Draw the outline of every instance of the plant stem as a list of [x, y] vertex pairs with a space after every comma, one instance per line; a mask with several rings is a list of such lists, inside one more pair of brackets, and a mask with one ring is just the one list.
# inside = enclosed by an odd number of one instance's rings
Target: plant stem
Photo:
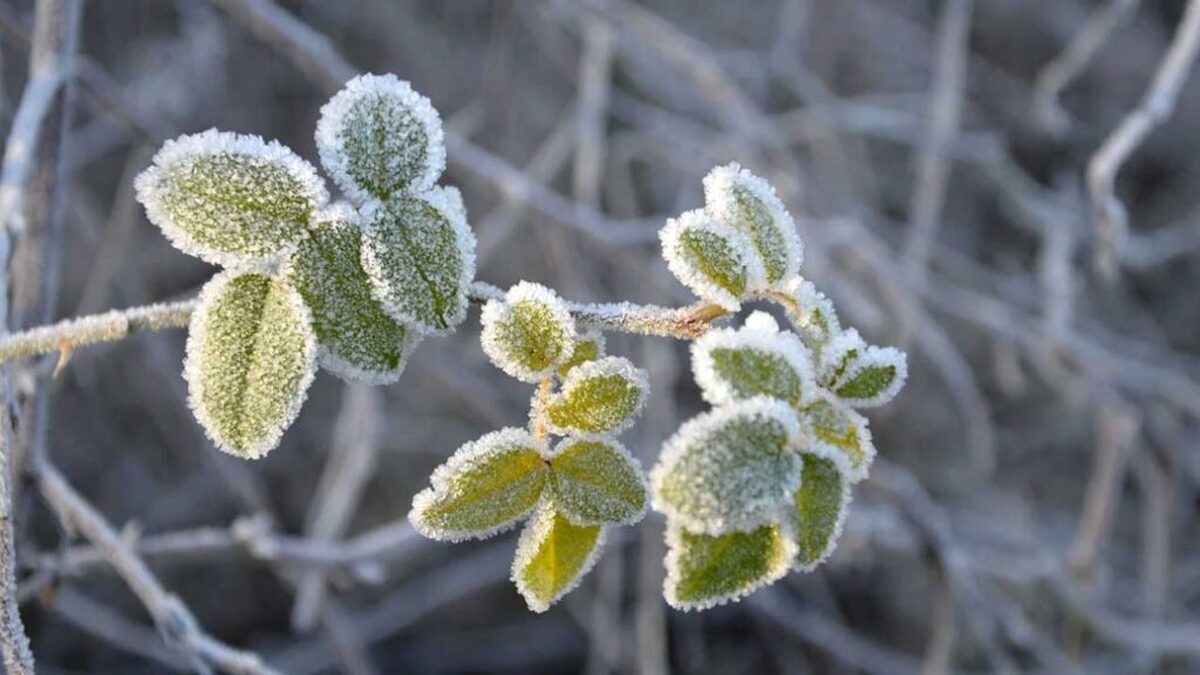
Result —
[[536, 441], [540, 443], [545, 442], [547, 435], [546, 411], [551, 393], [552, 383], [552, 377], [546, 377], [539, 382], [536, 399], [534, 404], [533, 427], [533, 435]]

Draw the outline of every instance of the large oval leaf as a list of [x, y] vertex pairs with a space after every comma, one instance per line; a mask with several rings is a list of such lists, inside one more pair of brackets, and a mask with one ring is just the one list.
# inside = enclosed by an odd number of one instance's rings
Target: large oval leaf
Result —
[[815, 385], [811, 357], [807, 349], [793, 333], [780, 331], [774, 320], [767, 314], [755, 312], [747, 320], [744, 326], [737, 330], [726, 329], [712, 330], [694, 343], [692, 349], [693, 372], [706, 400], [715, 405], [761, 396], [775, 398], [796, 406], [815, 395]]
[[209, 437], [224, 451], [246, 458], [260, 458], [275, 446], [300, 409], [314, 374], [316, 339], [311, 326], [311, 316], [298, 292], [286, 283], [263, 274], [226, 272], [215, 277], [203, 288], [197, 308], [190, 322], [185, 369], [190, 405]]
[[522, 282], [508, 290], [504, 301], [490, 300], [484, 308], [481, 318], [482, 327], [481, 342], [484, 350], [495, 365], [511, 376], [526, 382], [536, 382], [552, 374], [558, 365], [570, 356], [574, 348], [575, 325], [566, 304], [552, 290], [538, 284]]
[[616, 433], [628, 427], [640, 412], [649, 394], [649, 383], [646, 373], [622, 357], [607, 357], [585, 363], [573, 369], [563, 383], [562, 390], [551, 398], [545, 410], [549, 428], [555, 433], [562, 435], [576, 434], [591, 435]]
[[373, 293], [388, 314], [400, 322], [416, 325], [428, 332], [441, 333], [452, 331], [465, 316], [467, 305], [467, 289], [474, 276], [474, 237], [467, 224], [460, 196], [454, 188], [435, 188], [418, 196], [400, 195], [383, 202], [373, 200], [364, 207], [364, 243], [362, 251], [362, 263], [372, 283]]
[[302, 295], [313, 316], [313, 325], [320, 345], [319, 358], [321, 365], [348, 381], [373, 384], [393, 383], [403, 370], [408, 355], [419, 340], [419, 333], [390, 318], [371, 294], [369, 279], [362, 268], [360, 257], [362, 237], [355, 212], [347, 207], [336, 207], [320, 214], [310, 237], [301, 242], [285, 268], [284, 274]]
[[446, 463], [436, 469], [431, 478], [431, 486], [414, 497], [409, 519], [417, 531], [431, 539], [455, 541], [471, 538], [485, 538], [510, 527], [532, 510], [540, 499], [548, 479], [548, 471], [540, 445], [525, 430], [510, 428], [488, 434], [459, 448]]
[[795, 565], [804, 572], [813, 569], [830, 555], [836, 546], [850, 503], [850, 485], [835, 458], [805, 452], [802, 457], [804, 463], [801, 485], [794, 495], [791, 527], [797, 546]]
[[761, 272], [750, 242], [741, 233], [716, 227], [702, 209], [683, 213], [679, 218], [669, 220], [660, 233], [663, 255], [672, 273], [699, 297], [718, 304], [732, 312], [740, 309], [740, 300], [746, 295], [754, 280]]
[[743, 597], [760, 587], [773, 582], [786, 575], [796, 551], [795, 545], [777, 524], [768, 524], [747, 532], [732, 532], [716, 536], [688, 531], [677, 524], [669, 524], [667, 532], [668, 553], [665, 561], [667, 572], [663, 594], [670, 605], [680, 610], [704, 609]]
[[792, 218], [769, 183], [733, 163], [712, 170], [704, 179], [706, 209], [715, 224], [719, 227], [739, 232], [749, 239], [761, 264], [762, 278], [756, 285], [775, 286], [790, 280], [797, 274], [802, 258], [802, 246]]
[[642, 471], [628, 451], [616, 441], [599, 441], [579, 439], [565, 439], [550, 459], [553, 490], [557, 507], [575, 522], [581, 524], [631, 524], [641, 519], [647, 502], [647, 485]]
[[799, 486], [801, 462], [791, 447], [799, 432], [796, 413], [783, 402], [771, 399], [751, 399], [717, 409], [685, 423], [664, 447], [659, 463], [651, 473], [654, 507], [692, 532], [718, 534], [736, 530], [746, 530], [776, 519]]
[[277, 142], [266, 143], [262, 138], [213, 130], [168, 141], [135, 183], [136, 192], [150, 219], [179, 250], [214, 264], [231, 265], [283, 254], [306, 235], [308, 223], [328, 199], [327, 191], [311, 165]]
[[512, 570], [512, 578], [531, 611], [544, 612], [554, 603], [575, 588], [596, 562], [604, 543], [604, 528], [597, 525], [577, 525], [556, 511], [550, 502], [540, 508], [524, 529], [518, 543]]

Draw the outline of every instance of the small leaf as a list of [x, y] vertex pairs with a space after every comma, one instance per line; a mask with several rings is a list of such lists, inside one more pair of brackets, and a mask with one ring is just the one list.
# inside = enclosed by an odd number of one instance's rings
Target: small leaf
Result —
[[509, 289], [504, 301], [492, 300], [485, 305], [481, 317], [482, 329], [481, 340], [484, 350], [494, 364], [509, 375], [525, 382], [537, 382], [547, 377], [570, 356], [574, 345], [575, 333], [574, 321], [565, 303], [550, 289], [535, 283], [522, 282]]
[[789, 317], [810, 346], [817, 350], [843, 331], [833, 303], [809, 281], [797, 277], [787, 284], [786, 292], [793, 298], [795, 311], [789, 310]]
[[647, 490], [645, 478], [640, 467], [625, 448], [615, 441], [597, 441], [568, 438], [562, 442], [550, 460], [552, 484], [557, 508], [578, 524], [631, 524], [641, 520], [647, 501]]
[[510, 428], [488, 434], [459, 448], [447, 462], [436, 469], [431, 478], [431, 486], [414, 497], [409, 519], [417, 531], [428, 538], [447, 541], [457, 541], [470, 538], [485, 538], [508, 528], [532, 511], [540, 500], [549, 477], [541, 446], [525, 430]]
[[673, 608], [684, 610], [701, 610], [740, 599], [760, 587], [771, 583], [785, 576], [796, 553], [796, 547], [777, 524], [767, 524], [750, 531], [713, 535], [691, 532], [677, 524], [669, 523], [667, 531], [668, 551], [665, 562], [667, 574], [664, 586], [665, 599]]
[[850, 504], [850, 484], [843, 474], [836, 459], [805, 452], [802, 457], [804, 463], [801, 484], [794, 497], [791, 528], [794, 532], [797, 548], [795, 564], [801, 571], [810, 571], [827, 559], [836, 546]]
[[810, 356], [807, 349], [793, 333], [780, 331], [774, 320], [766, 313], [754, 312], [740, 330], [727, 329], [711, 330], [692, 345], [692, 368], [705, 400], [715, 405], [761, 396], [776, 398], [796, 406], [812, 398], [815, 393], [815, 385]]
[[594, 329], [589, 329], [581, 334], [577, 333], [573, 350], [569, 358], [560, 365], [557, 372], [559, 377], [565, 379], [574, 368], [584, 363], [594, 361], [605, 356], [606, 343], [603, 333]]
[[408, 355], [419, 340], [419, 334], [388, 316], [371, 294], [369, 280], [360, 263], [361, 233], [355, 212], [344, 205], [328, 209], [317, 217], [317, 223], [309, 237], [302, 241], [284, 269], [283, 275], [298, 289], [313, 315], [313, 325], [319, 341], [319, 360], [322, 365], [347, 381], [374, 384], [393, 383], [402, 372]]
[[146, 209], [147, 216], [179, 250], [216, 265], [238, 265], [284, 254], [306, 235], [307, 226], [317, 210], [328, 201], [328, 193], [312, 166], [275, 141], [268, 143], [261, 138], [211, 130], [166, 142], [151, 164], [135, 181], [136, 196]]
[[413, 324], [430, 333], [449, 333], [465, 318], [467, 303], [466, 292], [475, 274], [474, 237], [465, 219], [459, 194], [454, 188], [441, 187], [418, 195], [396, 196], [385, 202], [371, 201], [364, 208], [364, 243], [362, 251], [362, 264], [372, 283], [373, 294], [390, 316], [398, 322]]
[[714, 534], [756, 527], [775, 518], [798, 487], [800, 479], [800, 461], [791, 448], [799, 433], [797, 414], [786, 404], [775, 399], [759, 398], [734, 403], [699, 416], [684, 424], [665, 445], [658, 464], [651, 472], [654, 507], [692, 532]]
[[837, 379], [832, 387], [835, 394], [845, 402], [856, 407], [868, 407], [881, 405], [891, 400], [903, 386], [907, 376], [907, 362], [905, 353], [892, 347], [879, 347], [871, 345], [865, 348], [849, 365]]
[[561, 392], [551, 398], [546, 408], [546, 416], [550, 430], [558, 435], [579, 434], [606, 434], [617, 433], [628, 427], [640, 412], [649, 393], [649, 384], [646, 373], [622, 357], [606, 357], [577, 366], [563, 383]]
[[390, 74], [381, 75], [365, 74], [352, 79], [322, 109], [316, 132], [316, 142], [323, 166], [346, 195], [360, 203], [372, 198], [386, 199], [399, 192], [419, 192], [431, 189], [445, 168], [445, 151], [442, 125], [439, 115], [427, 98], [415, 92], [408, 83]]
[[761, 263], [763, 277], [754, 286], [774, 286], [790, 280], [797, 274], [802, 260], [803, 249], [792, 218], [768, 182], [744, 169], [735, 163], [713, 169], [703, 180], [707, 212], [717, 226], [741, 233], [750, 240]]
[[252, 460], [263, 456], [277, 445], [284, 430], [293, 422], [304, 400], [315, 371], [316, 339], [311, 326], [312, 319], [299, 294], [289, 284], [262, 274], [225, 272], [211, 279], [201, 291], [199, 304], [190, 322], [184, 373], [189, 389], [189, 405], [208, 435], [222, 451]]
[[811, 446], [828, 445], [834, 452], [833, 457], [839, 458], [839, 463], [850, 481], [855, 482], [865, 478], [876, 453], [866, 418], [830, 396], [826, 395], [801, 410], [801, 422], [805, 437], [811, 440], [803, 449], [817, 451]]
[[669, 220], [660, 233], [663, 255], [672, 273], [699, 297], [718, 304], [731, 311], [737, 311], [753, 280], [761, 272], [750, 241], [737, 232], [717, 228], [701, 209], [684, 213], [679, 218]]
[[831, 389], [847, 373], [850, 367], [866, 349], [867, 345], [855, 329], [849, 328], [833, 337], [821, 350], [818, 368], [818, 381], [824, 388]]
[[577, 525], [556, 511], [551, 504], [544, 504], [527, 524], [518, 542], [511, 577], [532, 611], [542, 613], [576, 587], [597, 561], [604, 544], [604, 528], [597, 525]]

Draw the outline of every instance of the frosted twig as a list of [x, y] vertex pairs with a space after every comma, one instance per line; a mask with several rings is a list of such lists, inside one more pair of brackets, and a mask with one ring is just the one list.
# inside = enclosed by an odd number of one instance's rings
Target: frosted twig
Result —
[[[13, 456], [15, 436], [8, 417], [5, 413], [0, 419], [0, 649], [5, 667], [10, 675], [23, 675], [34, 672], [34, 661], [19, 610], [15, 573], [14, 519], [11, 460]], [[8, 389], [6, 372], [0, 385]]]
[[625, 332], [634, 334], [677, 338], [688, 340], [697, 338], [706, 333], [711, 322], [728, 314], [727, 310], [716, 304], [702, 301], [682, 308], [667, 308], [650, 305], [637, 305], [630, 303], [584, 304], [571, 304], [571, 312], [582, 324], [603, 330]]
[[78, 347], [103, 342], [109, 342], [121, 340], [133, 333], [153, 331], [186, 326], [196, 303], [194, 299], [180, 302], [157, 304], [123, 310], [115, 310], [101, 314], [66, 320], [52, 325], [40, 327], [0, 338], [0, 363], [55, 352], [67, 354]]
[[1166, 120], [1174, 109], [1177, 97], [1195, 61], [1200, 44], [1200, 0], [1189, 0], [1182, 19], [1165, 57], [1159, 64], [1149, 88], [1136, 108], [1126, 116], [1090, 159], [1087, 172], [1095, 232], [1097, 237], [1096, 264], [1101, 273], [1110, 276], [1115, 273], [1117, 262], [1123, 258], [1129, 227], [1126, 209], [1115, 193], [1115, 179], [1123, 164], [1152, 131]]
[[1069, 128], [1071, 119], [1060, 103], [1059, 97], [1063, 89], [1082, 72], [1115, 30], [1124, 24], [1132, 15], [1141, 0], [1109, 0], [1104, 5], [1096, 9], [1088, 18], [1082, 29], [1074, 36], [1060, 54], [1038, 73], [1034, 93], [1035, 113], [1041, 123], [1053, 133], [1064, 134]]

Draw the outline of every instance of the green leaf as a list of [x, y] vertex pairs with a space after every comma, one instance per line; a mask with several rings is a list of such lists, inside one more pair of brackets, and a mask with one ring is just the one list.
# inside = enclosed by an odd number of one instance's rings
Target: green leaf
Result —
[[836, 459], [805, 452], [802, 456], [804, 464], [800, 489], [795, 493], [792, 526], [797, 546], [795, 565], [803, 571], [809, 571], [825, 560], [835, 548], [850, 502], [850, 486]]
[[747, 320], [744, 326], [737, 330], [726, 329], [712, 330], [694, 343], [692, 349], [693, 372], [706, 400], [715, 405], [761, 396], [775, 398], [796, 406], [814, 396], [815, 386], [810, 354], [807, 349], [793, 333], [780, 331], [773, 318], [763, 312], [755, 312]]
[[815, 445], [828, 445], [841, 459], [843, 469], [852, 483], [865, 477], [876, 453], [866, 419], [845, 405], [826, 396], [805, 407], [801, 413], [801, 421], [805, 436]]
[[740, 233], [717, 228], [701, 209], [684, 213], [679, 218], [669, 220], [660, 234], [663, 255], [672, 273], [699, 297], [718, 304], [732, 312], [740, 309], [740, 300], [746, 295], [753, 278], [760, 273], [750, 242]]
[[802, 258], [802, 248], [793, 219], [776, 195], [773, 187], [763, 179], [734, 163], [713, 169], [704, 179], [706, 209], [716, 226], [741, 233], [749, 239], [761, 263], [763, 279], [754, 285], [774, 286], [791, 279], [797, 274]]
[[881, 405], [892, 399], [902, 387], [907, 377], [907, 362], [904, 352], [888, 347], [866, 346], [844, 369], [833, 385], [833, 392], [845, 402], [855, 407], [867, 407]]
[[543, 612], [576, 587], [596, 562], [604, 543], [604, 529], [597, 525], [576, 525], [548, 504], [542, 506], [526, 526], [518, 542], [511, 577], [532, 611]]
[[631, 524], [641, 519], [647, 502], [647, 488], [643, 473], [628, 451], [617, 442], [574, 439], [565, 439], [550, 460], [552, 483], [557, 507], [576, 523], [590, 525], [611, 523]]
[[651, 473], [654, 508], [693, 532], [716, 534], [752, 528], [773, 520], [780, 513], [800, 483], [800, 462], [791, 445], [798, 439], [799, 429], [796, 413], [784, 403], [773, 399], [760, 398], [734, 403], [699, 416], [684, 424], [665, 446], [658, 464]]
[[299, 294], [289, 284], [263, 274], [224, 272], [206, 283], [189, 327], [184, 373], [189, 387], [189, 402], [195, 415], [211, 439], [225, 452], [249, 459], [260, 458], [277, 445], [284, 430], [292, 423], [302, 404], [315, 371], [316, 339], [311, 326], [311, 317]]
[[373, 294], [390, 316], [397, 321], [415, 325], [429, 333], [450, 333], [465, 316], [467, 305], [467, 289], [474, 276], [474, 237], [467, 224], [458, 191], [451, 188], [436, 188], [417, 196], [396, 196], [385, 202], [370, 202], [364, 208], [364, 242], [361, 261], [372, 283]]
[[565, 379], [573, 369], [581, 364], [597, 360], [605, 356], [605, 340], [603, 335], [600, 331], [592, 329], [577, 335], [573, 350], [569, 358], [560, 365], [557, 372], [559, 377]]
[[444, 464], [436, 469], [431, 478], [431, 486], [414, 497], [409, 519], [418, 532], [431, 539], [453, 541], [471, 538], [485, 538], [510, 527], [534, 509], [541, 497], [550, 475], [540, 446], [526, 430], [510, 428], [488, 434], [473, 442], [465, 444]]
[[306, 234], [307, 226], [317, 210], [328, 201], [328, 192], [312, 167], [278, 142], [266, 143], [261, 137], [240, 135], [212, 130], [168, 141], [156, 155], [151, 166], [136, 179], [135, 187], [138, 199], [145, 207], [148, 217], [179, 250], [212, 263], [231, 266], [285, 254]]
[[786, 306], [790, 318], [794, 325], [814, 352], [819, 354], [824, 345], [842, 332], [840, 321], [832, 302], [809, 281], [797, 277], [787, 284], [785, 291], [792, 299], [792, 303]]
[[337, 207], [320, 214], [310, 237], [302, 241], [282, 273], [300, 292], [313, 315], [313, 325], [320, 345], [319, 360], [322, 365], [347, 381], [374, 384], [394, 382], [401, 373], [408, 355], [419, 340], [419, 334], [388, 316], [371, 294], [369, 280], [361, 265], [360, 256], [362, 235], [354, 211], [346, 207]]
[[551, 290], [536, 283], [522, 282], [509, 289], [504, 301], [490, 300], [484, 308], [481, 318], [482, 327], [481, 342], [484, 350], [495, 365], [511, 376], [526, 382], [537, 382], [551, 375], [557, 367], [569, 357], [573, 349], [575, 334], [574, 321], [565, 303]]
[[607, 434], [616, 433], [628, 427], [640, 412], [649, 393], [649, 384], [646, 374], [626, 359], [619, 357], [607, 357], [577, 366], [564, 382], [561, 391], [551, 398], [546, 408], [546, 416], [550, 430], [558, 435], [579, 434]]
[[795, 545], [777, 524], [767, 524], [750, 531], [712, 535], [692, 532], [676, 524], [669, 523], [667, 532], [668, 552], [666, 559], [667, 575], [664, 586], [664, 594], [668, 604], [680, 610], [705, 609], [744, 597], [763, 585], [769, 584], [785, 576], [796, 552]]

